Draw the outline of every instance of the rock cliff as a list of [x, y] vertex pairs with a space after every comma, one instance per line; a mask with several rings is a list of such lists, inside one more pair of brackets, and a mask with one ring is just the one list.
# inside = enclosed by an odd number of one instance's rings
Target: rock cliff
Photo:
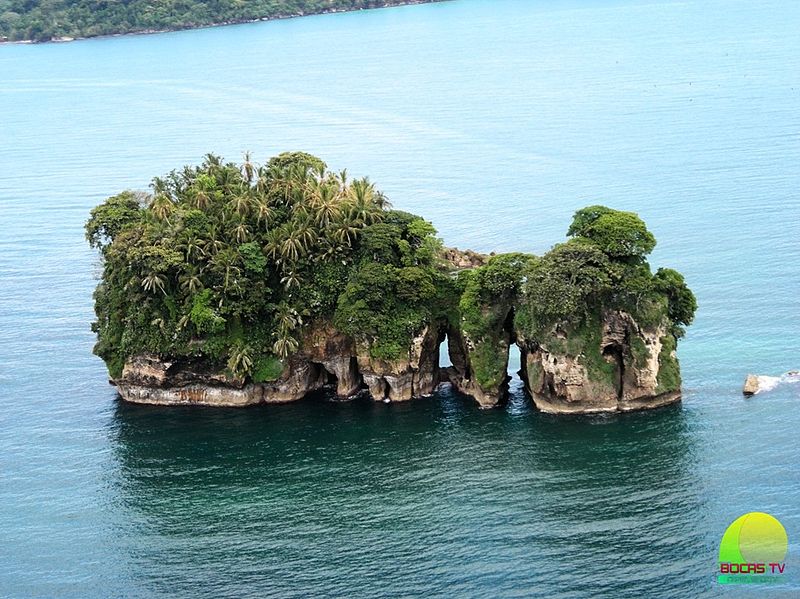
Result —
[[677, 370], [677, 360], [665, 322], [649, 328], [641, 327], [627, 312], [609, 311], [603, 314], [595, 330], [571, 332], [557, 325], [546, 342], [527, 341], [521, 343], [523, 381], [540, 410], [553, 413], [581, 413], [629, 411], [665, 405], [680, 400], [680, 378], [671, 379], [663, 373], [670, 368]]
[[279, 377], [274, 381], [257, 383], [232, 376], [222, 366], [184, 358], [162, 358], [152, 355], [137, 355], [127, 361], [120, 377], [112, 381], [124, 399], [136, 403], [167, 405], [202, 405], [228, 407], [238, 407], [264, 403], [279, 403], [295, 401], [325, 386], [333, 389], [339, 397], [348, 398], [366, 390], [375, 400], [405, 401], [432, 394], [440, 384], [439, 347], [445, 335], [436, 327], [426, 327], [413, 338], [406, 355], [399, 359], [390, 361], [372, 358], [368, 344], [358, 344], [326, 322], [317, 322], [308, 328], [304, 336], [301, 350], [288, 361]]
[[[303, 338], [302, 348], [285, 366], [277, 380], [260, 383], [233, 377], [222, 368], [189, 359], [164, 359], [151, 355], [138, 355], [127, 362], [121, 376], [114, 381], [122, 397], [130, 402], [167, 405], [189, 404], [233, 407], [295, 401], [326, 386], [333, 389], [339, 397], [350, 397], [365, 391], [375, 400], [404, 401], [432, 394], [441, 383], [448, 383], [486, 408], [501, 404], [506, 397], [509, 377], [488, 387], [480, 385], [470, 364], [476, 346], [464, 332], [446, 323], [437, 323], [426, 327], [415, 336], [403, 358], [389, 361], [371, 357], [368, 344], [362, 344], [336, 330], [329, 322], [317, 322], [308, 328]], [[673, 346], [663, 340], [670, 338], [664, 323], [648, 328], [641, 327], [629, 314], [617, 311], [603, 313], [595, 335], [572, 336], [563, 328], [555, 327], [548, 341], [526, 340], [511, 330], [500, 336], [496, 350], [501, 356], [503, 369], [507, 366], [509, 346], [516, 342], [521, 349], [523, 382], [539, 410], [552, 413], [584, 413], [626, 411], [657, 407], [680, 400], [680, 380], [665, 380], [663, 368], [677, 367]], [[452, 366], [439, 368], [439, 347], [446, 337]]]

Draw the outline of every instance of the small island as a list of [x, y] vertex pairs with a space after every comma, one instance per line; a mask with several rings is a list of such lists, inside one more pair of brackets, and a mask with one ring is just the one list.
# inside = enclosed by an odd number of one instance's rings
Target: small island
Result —
[[[326, 386], [345, 399], [365, 392], [377, 401], [401, 401], [432, 394], [439, 385], [448, 383], [486, 408], [501, 404], [507, 396], [509, 347], [516, 343], [521, 354], [521, 378], [539, 410], [556, 413], [614, 412], [657, 407], [680, 400], [681, 381], [676, 345], [698, 306], [681, 273], [663, 267], [653, 273], [646, 259], [657, 242], [638, 215], [595, 205], [576, 212], [567, 239], [542, 256], [519, 253], [489, 255], [443, 247], [432, 225], [419, 216], [392, 209], [386, 197], [366, 178], [351, 180], [345, 171], [332, 173], [321, 159], [298, 151], [280, 155], [259, 166], [246, 154], [242, 164], [229, 163], [209, 154], [200, 166], [186, 167], [154, 180], [151, 193], [121, 192], [94, 209], [86, 226], [87, 241], [102, 254], [103, 274], [95, 293], [97, 353], [105, 362], [123, 400], [164, 405], [240, 406], [297, 400]], [[439, 366], [440, 345], [446, 342], [452, 367]]]

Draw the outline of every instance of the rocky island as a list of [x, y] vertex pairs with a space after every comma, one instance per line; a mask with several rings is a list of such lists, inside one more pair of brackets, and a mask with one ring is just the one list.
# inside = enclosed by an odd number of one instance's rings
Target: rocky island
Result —
[[[369, 179], [349, 179], [346, 172], [334, 173], [317, 157], [299, 152], [282, 154], [259, 166], [246, 155], [243, 164], [226, 163], [210, 154], [200, 166], [185, 167], [153, 182], [152, 193], [122, 192], [94, 209], [86, 226], [87, 241], [101, 252], [104, 272], [95, 294], [97, 353], [105, 362], [122, 398], [139, 404], [237, 406], [298, 400], [313, 391], [328, 386], [343, 398], [366, 392], [376, 400], [401, 401], [429, 395], [441, 384], [450, 384], [485, 407], [497, 406], [507, 396], [509, 347], [516, 343], [522, 356], [521, 378], [540, 410], [561, 413], [625, 411], [656, 407], [680, 400], [681, 380], [675, 345], [697, 310], [695, 298], [678, 272], [663, 267], [653, 273], [646, 259], [657, 241], [636, 214], [593, 205], [577, 212], [567, 233], [569, 239], [541, 256], [519, 253], [487, 255], [443, 247], [432, 225], [420, 217], [394, 209]], [[453, 366], [439, 367], [440, 344], [446, 343]]]

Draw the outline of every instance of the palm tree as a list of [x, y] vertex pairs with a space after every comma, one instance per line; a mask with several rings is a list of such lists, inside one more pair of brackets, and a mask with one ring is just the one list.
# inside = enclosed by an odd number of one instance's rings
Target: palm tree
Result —
[[382, 191], [375, 190], [373, 198], [373, 201], [377, 208], [381, 210], [389, 210], [392, 208], [392, 204], [388, 199]]
[[270, 187], [271, 180], [270, 175], [270, 171], [263, 167], [259, 167], [257, 171], [257, 175], [255, 186], [256, 191], [260, 194], [266, 194]]
[[252, 183], [256, 170], [255, 166], [251, 160], [251, 153], [248, 151], [244, 153], [244, 160], [241, 169], [244, 177], [248, 184], [248, 185]]
[[253, 367], [252, 350], [250, 347], [241, 343], [237, 343], [230, 351], [227, 365], [229, 370], [236, 375], [244, 377], [248, 375]]
[[276, 341], [273, 345], [273, 350], [280, 358], [284, 359], [299, 349], [299, 342], [290, 333], [303, 323], [299, 313], [291, 307], [285, 302], [281, 302], [276, 313], [276, 320], [278, 332]]
[[210, 204], [211, 198], [207, 190], [200, 188], [202, 189], [193, 189], [190, 195], [189, 201], [190, 205], [199, 210], [206, 210]]
[[257, 222], [260, 223], [263, 221], [264, 225], [268, 225], [270, 220], [274, 217], [275, 211], [266, 201], [262, 199], [258, 199], [255, 203], [255, 207], [257, 218]]
[[281, 251], [283, 244], [282, 229], [272, 229], [267, 232], [266, 237], [266, 244], [263, 249], [266, 255], [277, 262], [281, 257]]
[[142, 279], [141, 285], [147, 293], [148, 292], [154, 293], [159, 290], [166, 295], [165, 286], [166, 280], [161, 274], [151, 273]]
[[233, 230], [234, 236], [238, 243], [245, 243], [250, 236], [250, 231], [248, 226], [243, 222], [239, 222]]
[[354, 181], [350, 188], [351, 205], [355, 211], [356, 215], [366, 224], [371, 224], [381, 221], [384, 215], [384, 211], [392, 206], [384, 194], [378, 191], [368, 178], [365, 178]]
[[217, 259], [218, 266], [221, 268], [223, 276], [223, 293], [227, 293], [229, 289], [240, 290], [239, 277], [241, 274], [241, 269], [236, 264], [237, 256], [230, 250], [218, 254]]
[[219, 237], [219, 233], [218, 229], [216, 225], [212, 225], [209, 232], [209, 238], [206, 244], [207, 249], [209, 250], [211, 254], [215, 255], [224, 249], [226, 245]]
[[179, 277], [181, 288], [191, 294], [195, 294], [203, 288], [203, 284], [200, 275], [200, 271], [195, 267], [189, 266], [186, 272]]
[[302, 281], [296, 271], [292, 270], [286, 275], [281, 278], [281, 283], [284, 284], [287, 290], [293, 287], [299, 287]]
[[312, 247], [315, 243], [317, 239], [317, 230], [308, 219], [303, 219], [303, 220], [295, 224], [297, 234], [302, 246], [303, 255], [309, 253]]
[[199, 238], [194, 235], [190, 235], [184, 242], [184, 250], [187, 261], [192, 261], [192, 256], [204, 256], [206, 253], [204, 249], [206, 242], [200, 238]]
[[175, 211], [175, 205], [167, 195], [163, 193], [159, 193], [153, 199], [149, 207], [150, 211], [160, 220], [167, 220], [171, 214]]
[[236, 196], [228, 202], [227, 206], [237, 215], [242, 218], [246, 217], [250, 210], [251, 206], [251, 202], [250, 198], [243, 194]]
[[207, 153], [204, 157], [204, 161], [203, 165], [207, 171], [210, 171], [217, 167], [221, 167], [221, 158], [211, 153]]
[[311, 204], [314, 212], [314, 220], [316, 225], [321, 228], [326, 228], [339, 216], [340, 212], [339, 206], [341, 197], [338, 189], [331, 185], [323, 185], [317, 188], [315, 195], [312, 198]]
[[287, 303], [286, 302], [282, 302], [277, 306], [276, 319], [279, 331], [284, 332], [288, 332], [293, 330], [302, 324], [302, 319], [298, 312]]
[[346, 218], [337, 224], [332, 233], [332, 236], [335, 241], [341, 244], [345, 244], [348, 246], [352, 246], [361, 228], [360, 224], [348, 218]]
[[295, 182], [293, 179], [293, 173], [291, 168], [287, 169], [276, 166], [271, 166], [263, 179], [269, 183], [265, 183], [266, 189], [273, 189], [279, 192], [284, 204], [288, 204], [295, 186]]
[[289, 335], [283, 335], [278, 337], [273, 346], [273, 351], [280, 359], [285, 359], [295, 352], [299, 349], [299, 343], [296, 339]]
[[155, 195], [164, 194], [168, 194], [168, 186], [165, 180], [159, 177], [154, 177], [151, 186], [153, 190]]
[[281, 258], [297, 262], [304, 251], [304, 245], [299, 231], [295, 230], [290, 233], [283, 241], [280, 248], [280, 254]]

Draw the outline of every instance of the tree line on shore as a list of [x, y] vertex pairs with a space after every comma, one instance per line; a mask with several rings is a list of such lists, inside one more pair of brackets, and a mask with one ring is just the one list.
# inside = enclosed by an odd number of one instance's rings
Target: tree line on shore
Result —
[[56, 39], [93, 37], [106, 35], [195, 28], [217, 24], [246, 22], [263, 19], [274, 19], [338, 11], [347, 11], [409, 4], [409, 0], [249, 0], [245, 2], [230, 0], [201, 1], [197, 0], [124, 0], [120, 1], [98, 0], [0, 0], [0, 41], [25, 41], [43, 42]]

